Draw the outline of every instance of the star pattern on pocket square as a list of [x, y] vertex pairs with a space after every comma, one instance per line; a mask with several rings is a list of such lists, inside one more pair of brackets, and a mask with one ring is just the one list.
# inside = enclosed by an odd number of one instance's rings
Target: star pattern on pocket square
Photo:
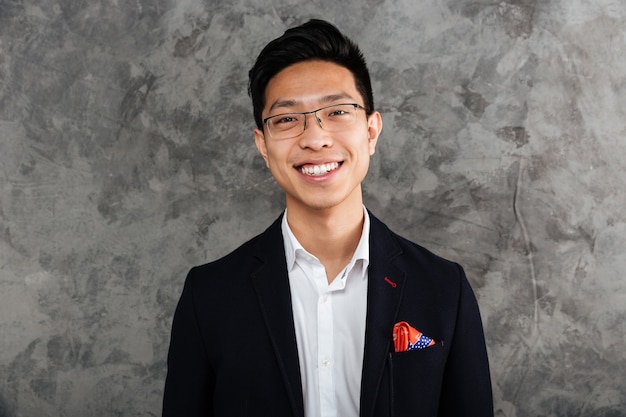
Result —
[[426, 348], [434, 345], [437, 343], [431, 338], [426, 336], [421, 332], [410, 325], [405, 321], [402, 321], [395, 324], [393, 330], [393, 339], [395, 352], [402, 352]]

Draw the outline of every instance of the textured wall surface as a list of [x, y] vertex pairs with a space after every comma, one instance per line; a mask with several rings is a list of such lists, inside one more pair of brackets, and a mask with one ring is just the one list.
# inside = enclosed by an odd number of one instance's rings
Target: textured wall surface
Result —
[[247, 72], [260, 48], [287, 28], [315, 16], [330, 19], [362, 45], [372, 71], [376, 100], [385, 125], [365, 186], [365, 204], [397, 232], [463, 264], [479, 298], [487, 336], [497, 416], [626, 416], [626, 123], [626, 4], [621, 0], [376, 0], [337, 2], [290, 0], [227, 1], [223, 0], [0, 0], [0, 417], [88, 416], [159, 416], [171, 319], [188, 268], [225, 254], [267, 226], [281, 211], [284, 199], [253, 147], [251, 106], [246, 93]]

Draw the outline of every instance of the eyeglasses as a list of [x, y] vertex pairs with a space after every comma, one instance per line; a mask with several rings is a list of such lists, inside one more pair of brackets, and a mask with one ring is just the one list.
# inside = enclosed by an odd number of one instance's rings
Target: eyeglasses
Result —
[[322, 129], [329, 132], [342, 132], [349, 128], [356, 120], [357, 109], [365, 110], [364, 106], [354, 103], [348, 104], [340, 104], [328, 106], [316, 110], [305, 112], [297, 112], [285, 113], [268, 117], [263, 120], [271, 137], [276, 140], [293, 138], [299, 136], [304, 132], [307, 126], [307, 114], [314, 114], [317, 122]]

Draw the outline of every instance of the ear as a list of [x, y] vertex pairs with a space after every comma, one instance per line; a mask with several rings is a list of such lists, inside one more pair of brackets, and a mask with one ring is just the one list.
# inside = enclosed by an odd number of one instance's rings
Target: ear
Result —
[[266, 144], [264, 135], [263, 131], [257, 128], [254, 131], [255, 144], [260, 154], [263, 158], [265, 161], [267, 167], [269, 168], [269, 164], [268, 160]]
[[369, 116], [367, 121], [368, 137], [369, 152], [370, 156], [374, 154], [378, 138], [382, 130], [383, 123], [382, 118], [379, 112], [374, 112]]

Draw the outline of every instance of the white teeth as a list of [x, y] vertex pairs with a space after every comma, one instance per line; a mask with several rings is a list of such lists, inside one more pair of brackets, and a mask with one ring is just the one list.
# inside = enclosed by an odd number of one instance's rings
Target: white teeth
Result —
[[300, 171], [304, 174], [314, 176], [318, 176], [323, 175], [338, 168], [340, 163], [334, 162], [332, 163], [312, 166], [302, 167], [301, 166]]

